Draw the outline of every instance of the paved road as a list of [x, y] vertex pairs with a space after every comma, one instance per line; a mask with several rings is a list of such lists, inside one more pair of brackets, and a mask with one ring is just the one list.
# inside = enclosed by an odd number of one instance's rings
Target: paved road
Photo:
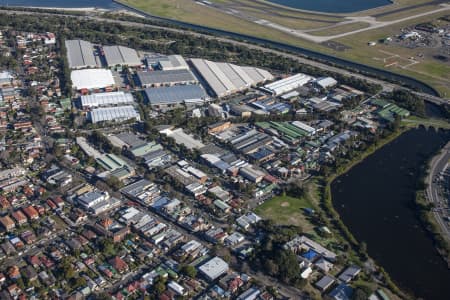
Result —
[[[135, 22], [123, 21], [111, 19], [106, 19], [99, 16], [79, 16], [67, 15], [63, 13], [57, 14], [52, 14], [40, 12], [5, 10], [0, 10], [0, 12], [8, 14], [34, 15], [51, 16], [58, 16], [73, 17], [82, 20], [88, 20], [113, 23], [128, 26], [144, 28], [149, 28], [170, 31], [224, 42], [238, 46], [242, 46], [267, 53], [272, 53], [280, 56], [298, 61], [300, 63], [310, 65], [326, 71], [330, 71], [347, 76], [352, 76], [359, 79], [365, 80], [370, 83], [377, 84], [383, 87], [383, 91], [391, 91], [397, 88], [403, 88], [401, 85], [390, 83], [386, 81], [374, 78], [340, 68], [334, 67], [324, 63], [319, 62], [294, 54], [284, 52], [279, 50], [267, 48], [266, 47], [239, 41], [228, 38], [221, 37], [198, 33], [193, 31], [153, 25], [139, 23]], [[412, 91], [415, 94], [423, 98], [427, 101], [432, 102], [439, 105], [445, 103], [450, 104], [450, 99], [445, 99], [424, 93]]]
[[[448, 200], [442, 198], [439, 194], [440, 188], [438, 182], [434, 180], [439, 173], [443, 171], [446, 167], [450, 159], [450, 142], [442, 149], [441, 153], [433, 158], [430, 164], [430, 169], [429, 174], [426, 181], [428, 185], [426, 192], [427, 199], [435, 205], [435, 208], [442, 207], [441, 203]], [[446, 225], [446, 221], [443, 219], [448, 215], [440, 209], [432, 211], [439, 225], [446, 236], [450, 241], [450, 228]]]

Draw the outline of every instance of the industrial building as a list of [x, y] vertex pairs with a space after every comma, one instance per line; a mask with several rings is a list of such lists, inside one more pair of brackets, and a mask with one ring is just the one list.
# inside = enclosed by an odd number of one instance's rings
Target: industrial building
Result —
[[136, 50], [127, 47], [121, 46], [104, 46], [103, 49], [104, 56], [108, 67], [113, 67], [118, 65], [123, 66], [129, 66], [133, 67], [141, 65], [141, 61], [139, 58]]
[[80, 97], [81, 105], [82, 109], [87, 109], [99, 107], [110, 106], [114, 106], [133, 103], [134, 101], [132, 94], [123, 92], [119, 91], [121, 92], [116, 92], [100, 93], [88, 95], [84, 95]]
[[92, 191], [93, 192], [88, 192], [82, 195], [77, 198], [77, 203], [86, 210], [96, 215], [106, 211], [112, 209], [119, 207], [121, 203], [121, 201], [109, 195], [108, 192]]
[[74, 89], [79, 90], [87, 89], [85, 90], [101, 89], [114, 86], [115, 82], [111, 71], [104, 69], [85, 69], [81, 70], [75, 70], [71, 72], [71, 78], [72, 84]]
[[338, 82], [333, 78], [331, 77], [320, 77], [322, 78], [318, 78], [314, 83], [317, 88], [324, 90], [326, 90], [333, 87], [337, 85]]
[[124, 160], [113, 154], [104, 154], [101, 156], [96, 158], [97, 163], [105, 169], [109, 171], [112, 171], [121, 168], [125, 166], [128, 167], [128, 166]]
[[308, 135], [314, 135], [316, 133], [316, 129], [302, 122], [298, 121], [293, 121], [292, 124], [293, 125], [306, 132], [307, 132]]
[[224, 117], [224, 113], [223, 109], [220, 105], [213, 103], [211, 103], [208, 107], [208, 115], [212, 117], [217, 117], [222, 118]]
[[158, 64], [159, 68], [166, 71], [171, 70], [189, 70], [189, 67], [187, 63], [184, 58], [180, 55], [170, 55], [159, 59]]
[[140, 121], [140, 116], [134, 107], [129, 105], [129, 106], [108, 107], [106, 108], [98, 108], [88, 112], [87, 118], [93, 123], [96, 123], [104, 121], [123, 121], [135, 118], [138, 121]]
[[222, 97], [241, 91], [258, 84], [273, 79], [273, 76], [268, 72], [259, 68], [247, 67], [243, 67], [227, 63], [218, 63], [202, 59], [191, 59], [191, 63], [199, 74], [208, 85], [214, 95], [218, 97]]
[[240, 175], [252, 182], [257, 183], [261, 182], [266, 174], [250, 165], [247, 165], [239, 170]]
[[154, 108], [162, 108], [173, 107], [181, 104], [192, 105], [198, 104], [202, 104], [209, 99], [205, 91], [201, 86], [197, 85], [181, 85], [177, 86], [154, 88], [147, 88], [145, 92], [148, 103]]
[[197, 140], [190, 135], [189, 135], [184, 132], [182, 128], [178, 128], [173, 130], [169, 128], [160, 131], [160, 133], [165, 134], [169, 137], [170, 137], [174, 138], [176, 143], [185, 145], [188, 149], [199, 149], [205, 146], [202, 142]]
[[228, 272], [229, 266], [225, 261], [218, 257], [215, 257], [210, 260], [204, 264], [199, 267], [199, 271], [209, 280], [212, 281], [218, 278], [222, 275]]
[[181, 69], [179, 70], [165, 70], [159, 71], [141, 72], [137, 72], [138, 79], [141, 86], [145, 88], [151, 87], [168, 86], [184, 84], [194, 84], [198, 83], [198, 80], [190, 70]]
[[120, 180], [123, 180], [135, 175], [135, 170], [124, 161], [116, 155], [107, 153], [108, 154], [103, 154], [96, 158], [96, 162], [106, 170], [105, 172], [96, 175], [101, 178], [106, 178], [110, 176], [114, 176]]
[[314, 79], [314, 78], [305, 74], [300, 73], [295, 75], [279, 80], [266, 85], [261, 89], [271, 94], [276, 96], [284, 94], [292, 91], [293, 90], [303, 86], [309, 82]]
[[69, 68], [74, 69], [88, 68], [92, 67], [93, 68], [97, 67], [92, 44], [89, 42], [81, 40], [66, 40], [65, 44], [67, 51], [67, 55], [69, 66]]

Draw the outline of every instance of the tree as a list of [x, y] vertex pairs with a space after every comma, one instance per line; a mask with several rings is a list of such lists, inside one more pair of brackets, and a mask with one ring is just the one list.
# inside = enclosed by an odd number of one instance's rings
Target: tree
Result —
[[86, 286], [86, 282], [85, 278], [78, 276], [80, 277], [75, 278], [73, 281], [72, 288], [75, 289]]
[[197, 274], [197, 272], [196, 268], [190, 265], [183, 265], [180, 270], [181, 272], [182, 273], [192, 278], [195, 278]]
[[278, 274], [279, 270], [278, 266], [273, 260], [269, 259], [267, 259], [266, 261], [265, 259], [264, 266], [265, 270], [272, 276], [276, 276]]
[[107, 257], [115, 255], [115, 250], [114, 245], [111, 239], [107, 238], [105, 238], [100, 242], [100, 246], [103, 254]]
[[156, 293], [158, 296], [162, 294], [166, 289], [165, 283], [164, 282], [160, 280], [161, 281], [159, 281], [154, 285], [154, 289]]
[[113, 176], [108, 176], [106, 180], [106, 182], [113, 190], [117, 190], [124, 186], [123, 185], [123, 184], [117, 177]]
[[60, 272], [65, 280], [69, 280], [75, 277], [76, 273], [75, 268], [74, 270], [73, 266], [68, 257], [65, 257], [62, 261], [60, 265]]
[[275, 259], [275, 261], [278, 266], [279, 270], [278, 274], [281, 279], [282, 280], [287, 283], [291, 283], [296, 281], [299, 277], [301, 272], [297, 259], [296, 255], [292, 252], [287, 250], [281, 250], [279, 254]]
[[362, 286], [362, 285], [355, 289], [352, 299], [357, 300], [367, 300], [369, 296], [370, 296], [372, 292], [370, 288], [366, 286]]

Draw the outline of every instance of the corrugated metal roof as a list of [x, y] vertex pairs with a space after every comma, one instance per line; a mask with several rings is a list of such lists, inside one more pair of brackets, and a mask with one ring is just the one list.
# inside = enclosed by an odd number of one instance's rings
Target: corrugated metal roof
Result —
[[171, 55], [164, 58], [166, 59], [162, 59], [158, 62], [163, 70], [185, 69], [189, 69], [189, 68], [184, 58], [180, 55]]
[[137, 74], [141, 85], [152, 85], [169, 84], [173, 84], [189, 82], [196, 82], [197, 80], [191, 71], [183, 69], [181, 70], [154, 71], [150, 72], [138, 72]]
[[190, 59], [193, 65], [212, 90], [216, 96], [221, 97], [234, 93], [265, 81], [273, 79], [273, 76], [267, 71], [251, 67], [242, 67], [237, 65], [226, 63], [218, 63], [201, 59]]
[[70, 68], [78, 68], [91, 67], [95, 67], [96, 65], [95, 57], [93, 53], [93, 47], [91, 43], [83, 40], [66, 40], [65, 43], [67, 51], [67, 56]]
[[206, 93], [202, 87], [197, 85], [183, 85], [179, 86], [166, 87], [154, 88], [149, 88], [145, 90], [146, 95], [148, 100], [151, 105], [172, 104], [177, 104], [182, 103], [186, 101], [188, 102], [205, 100], [207, 97]]
[[136, 50], [127, 47], [121, 46], [104, 46], [103, 49], [106, 61], [109, 67], [118, 65], [139, 66], [141, 62], [136, 51]]
[[133, 97], [131, 93], [117, 92], [110, 92], [108, 93], [100, 93], [88, 95], [81, 96], [81, 105], [84, 107], [92, 107], [105, 106], [122, 104], [129, 103], [133, 103], [134, 101]]
[[99, 108], [95, 109], [88, 113], [88, 118], [94, 123], [105, 121], [117, 121], [135, 118], [138, 120], [140, 119], [140, 116], [133, 106], [118, 106], [120, 107]]

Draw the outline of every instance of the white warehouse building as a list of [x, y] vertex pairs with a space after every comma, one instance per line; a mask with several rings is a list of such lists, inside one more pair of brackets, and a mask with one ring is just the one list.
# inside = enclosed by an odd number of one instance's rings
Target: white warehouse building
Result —
[[98, 89], [115, 86], [115, 82], [111, 70], [101, 69], [83, 69], [81, 70], [75, 70], [71, 72], [71, 79], [74, 89], [78, 90], [87, 89], [87, 90]]
[[121, 91], [117, 92], [98, 93], [89, 95], [84, 95], [80, 97], [81, 105], [83, 109], [95, 108], [105, 106], [113, 106], [125, 104], [129, 104], [134, 102], [134, 99], [131, 93], [127, 93]]
[[212, 61], [201, 59], [191, 59], [191, 62], [197, 72], [207, 84], [214, 95], [218, 97], [224, 97], [229, 95], [246, 89], [250, 87], [273, 79], [273, 76], [268, 71], [253, 67], [245, 67], [227, 63], [212, 62]]
[[123, 121], [135, 118], [138, 121], [140, 121], [140, 115], [133, 106], [128, 106], [109, 107], [93, 109], [92, 111], [88, 112], [87, 119], [94, 123], [105, 121]]
[[305, 74], [300, 73], [295, 75], [279, 80], [266, 85], [261, 89], [276, 96], [284, 94], [303, 86], [315, 78]]

